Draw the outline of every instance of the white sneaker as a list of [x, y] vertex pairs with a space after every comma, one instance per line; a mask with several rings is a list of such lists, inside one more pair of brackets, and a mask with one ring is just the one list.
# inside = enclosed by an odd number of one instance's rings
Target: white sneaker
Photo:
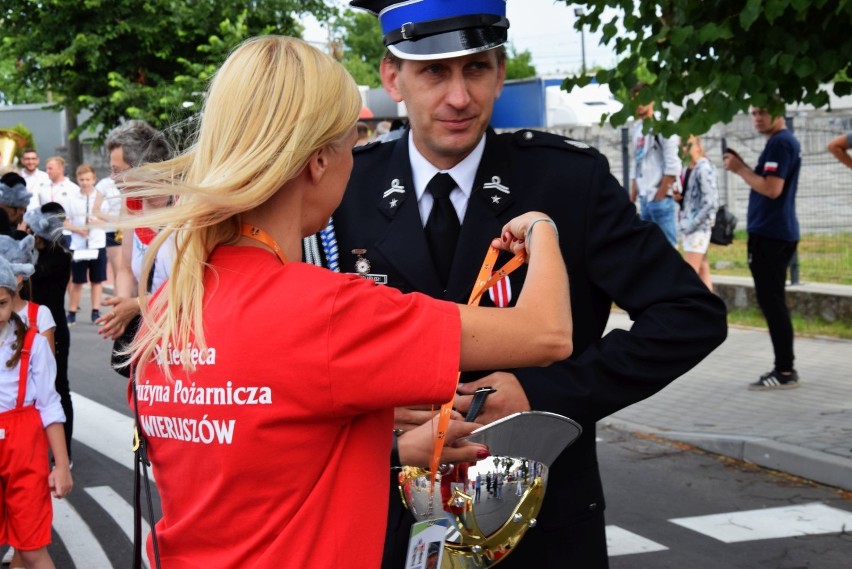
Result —
[[13, 558], [14, 554], [15, 551], [13, 547], [9, 547], [5, 554], [3, 555], [1, 563], [4, 565], [9, 565], [11, 562]]

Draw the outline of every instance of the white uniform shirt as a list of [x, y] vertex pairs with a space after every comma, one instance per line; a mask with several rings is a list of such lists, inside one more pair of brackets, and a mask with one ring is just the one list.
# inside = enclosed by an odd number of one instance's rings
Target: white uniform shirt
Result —
[[477, 170], [484, 152], [485, 140], [484, 136], [470, 154], [458, 164], [449, 170], [440, 170], [429, 162], [418, 150], [413, 141], [413, 136], [409, 136], [409, 154], [412, 172], [414, 187], [423, 226], [425, 227], [432, 208], [434, 200], [431, 193], [426, 193], [426, 187], [436, 173], [443, 172], [449, 174], [457, 184], [456, 188], [452, 190], [449, 196], [461, 223], [464, 219], [468, 202], [472, 192]]
[[20, 174], [26, 183], [27, 191], [33, 194], [27, 207], [27, 211], [30, 211], [39, 207], [40, 207], [38, 189], [44, 184], [50, 184], [50, 179], [46, 172], [38, 169], [29, 174], [26, 169], [22, 168]]
[[[50, 310], [46, 305], [39, 305], [36, 317], [37, 321], [37, 328], [40, 334], [56, 327], [56, 323]], [[18, 314], [24, 323], [29, 326], [28, 316], [29, 304], [28, 301], [18, 313]]]
[[80, 192], [79, 186], [66, 177], [57, 183], [54, 183], [48, 178], [46, 182], [41, 184], [38, 189], [39, 204], [44, 205], [51, 202], [59, 203], [68, 212], [68, 202], [69, 198]]
[[[35, 405], [41, 416], [43, 426], [46, 427], [54, 423], [64, 423], [66, 419], [61, 404], [60, 397], [55, 388], [56, 370], [56, 363], [46, 339], [38, 333], [34, 338], [30, 357], [28, 378], [24, 405]], [[15, 334], [10, 329], [0, 341], [0, 412], [11, 410], [15, 408], [18, 396], [19, 374], [20, 363], [12, 368], [8, 368], [5, 364], [13, 355], [12, 346], [15, 340]], [[8, 328], [12, 325], [7, 323], [3, 328]]]
[[[93, 214], [96, 201], [99, 193], [95, 191], [88, 195], [84, 195], [79, 191], [69, 198], [65, 207], [68, 217], [72, 225], [80, 227], [85, 226], [89, 217]], [[86, 249], [100, 249], [106, 247], [106, 233], [102, 227], [93, 226], [88, 228], [88, 235], [87, 237], [74, 232], [71, 233], [71, 244], [70, 248], [73, 250]]]

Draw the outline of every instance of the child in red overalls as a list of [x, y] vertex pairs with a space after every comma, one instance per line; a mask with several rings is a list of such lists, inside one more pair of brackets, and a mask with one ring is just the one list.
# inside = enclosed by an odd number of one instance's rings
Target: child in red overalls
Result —
[[[11, 263], [0, 257], [0, 544], [9, 544], [19, 551], [27, 568], [54, 568], [53, 563], [47, 551], [51, 538], [52, 512], [51, 491], [56, 498], [63, 498], [73, 486], [64, 436], [64, 415], [55, 386], [56, 364], [45, 338], [26, 326], [12, 308], [18, 285]], [[48, 444], [56, 466], [51, 472], [48, 461]]]

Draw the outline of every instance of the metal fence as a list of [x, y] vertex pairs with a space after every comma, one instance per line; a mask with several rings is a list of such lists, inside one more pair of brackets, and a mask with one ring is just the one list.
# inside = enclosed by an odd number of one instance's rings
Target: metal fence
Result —
[[[838, 111], [803, 111], [790, 113], [786, 122], [800, 142], [802, 150], [802, 163], [797, 194], [796, 206], [802, 237], [798, 258], [801, 279], [807, 281], [852, 284], [852, 171], [837, 161], [826, 149], [829, 140], [852, 129], [852, 108]], [[739, 228], [745, 229], [749, 189], [742, 179], [722, 169], [722, 140], [739, 153], [748, 164], [755, 165], [767, 139], [753, 130], [749, 116], [739, 115], [728, 124], [718, 125], [702, 136], [705, 149], [717, 169], [721, 204], [726, 202], [739, 220]], [[587, 142], [607, 156], [614, 176], [630, 187], [625, 167], [631, 158], [626, 127], [616, 129], [606, 126], [548, 130]]]

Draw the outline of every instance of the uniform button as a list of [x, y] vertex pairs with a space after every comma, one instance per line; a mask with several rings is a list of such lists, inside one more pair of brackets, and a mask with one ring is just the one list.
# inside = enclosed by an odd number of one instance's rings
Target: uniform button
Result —
[[533, 137], [534, 136], [532, 132], [528, 131], [527, 131], [523, 134], [523, 138], [528, 141], [532, 139]]
[[590, 503], [588, 507], [589, 511], [593, 511], [597, 510], [598, 506], [598, 504], [596, 503]]

